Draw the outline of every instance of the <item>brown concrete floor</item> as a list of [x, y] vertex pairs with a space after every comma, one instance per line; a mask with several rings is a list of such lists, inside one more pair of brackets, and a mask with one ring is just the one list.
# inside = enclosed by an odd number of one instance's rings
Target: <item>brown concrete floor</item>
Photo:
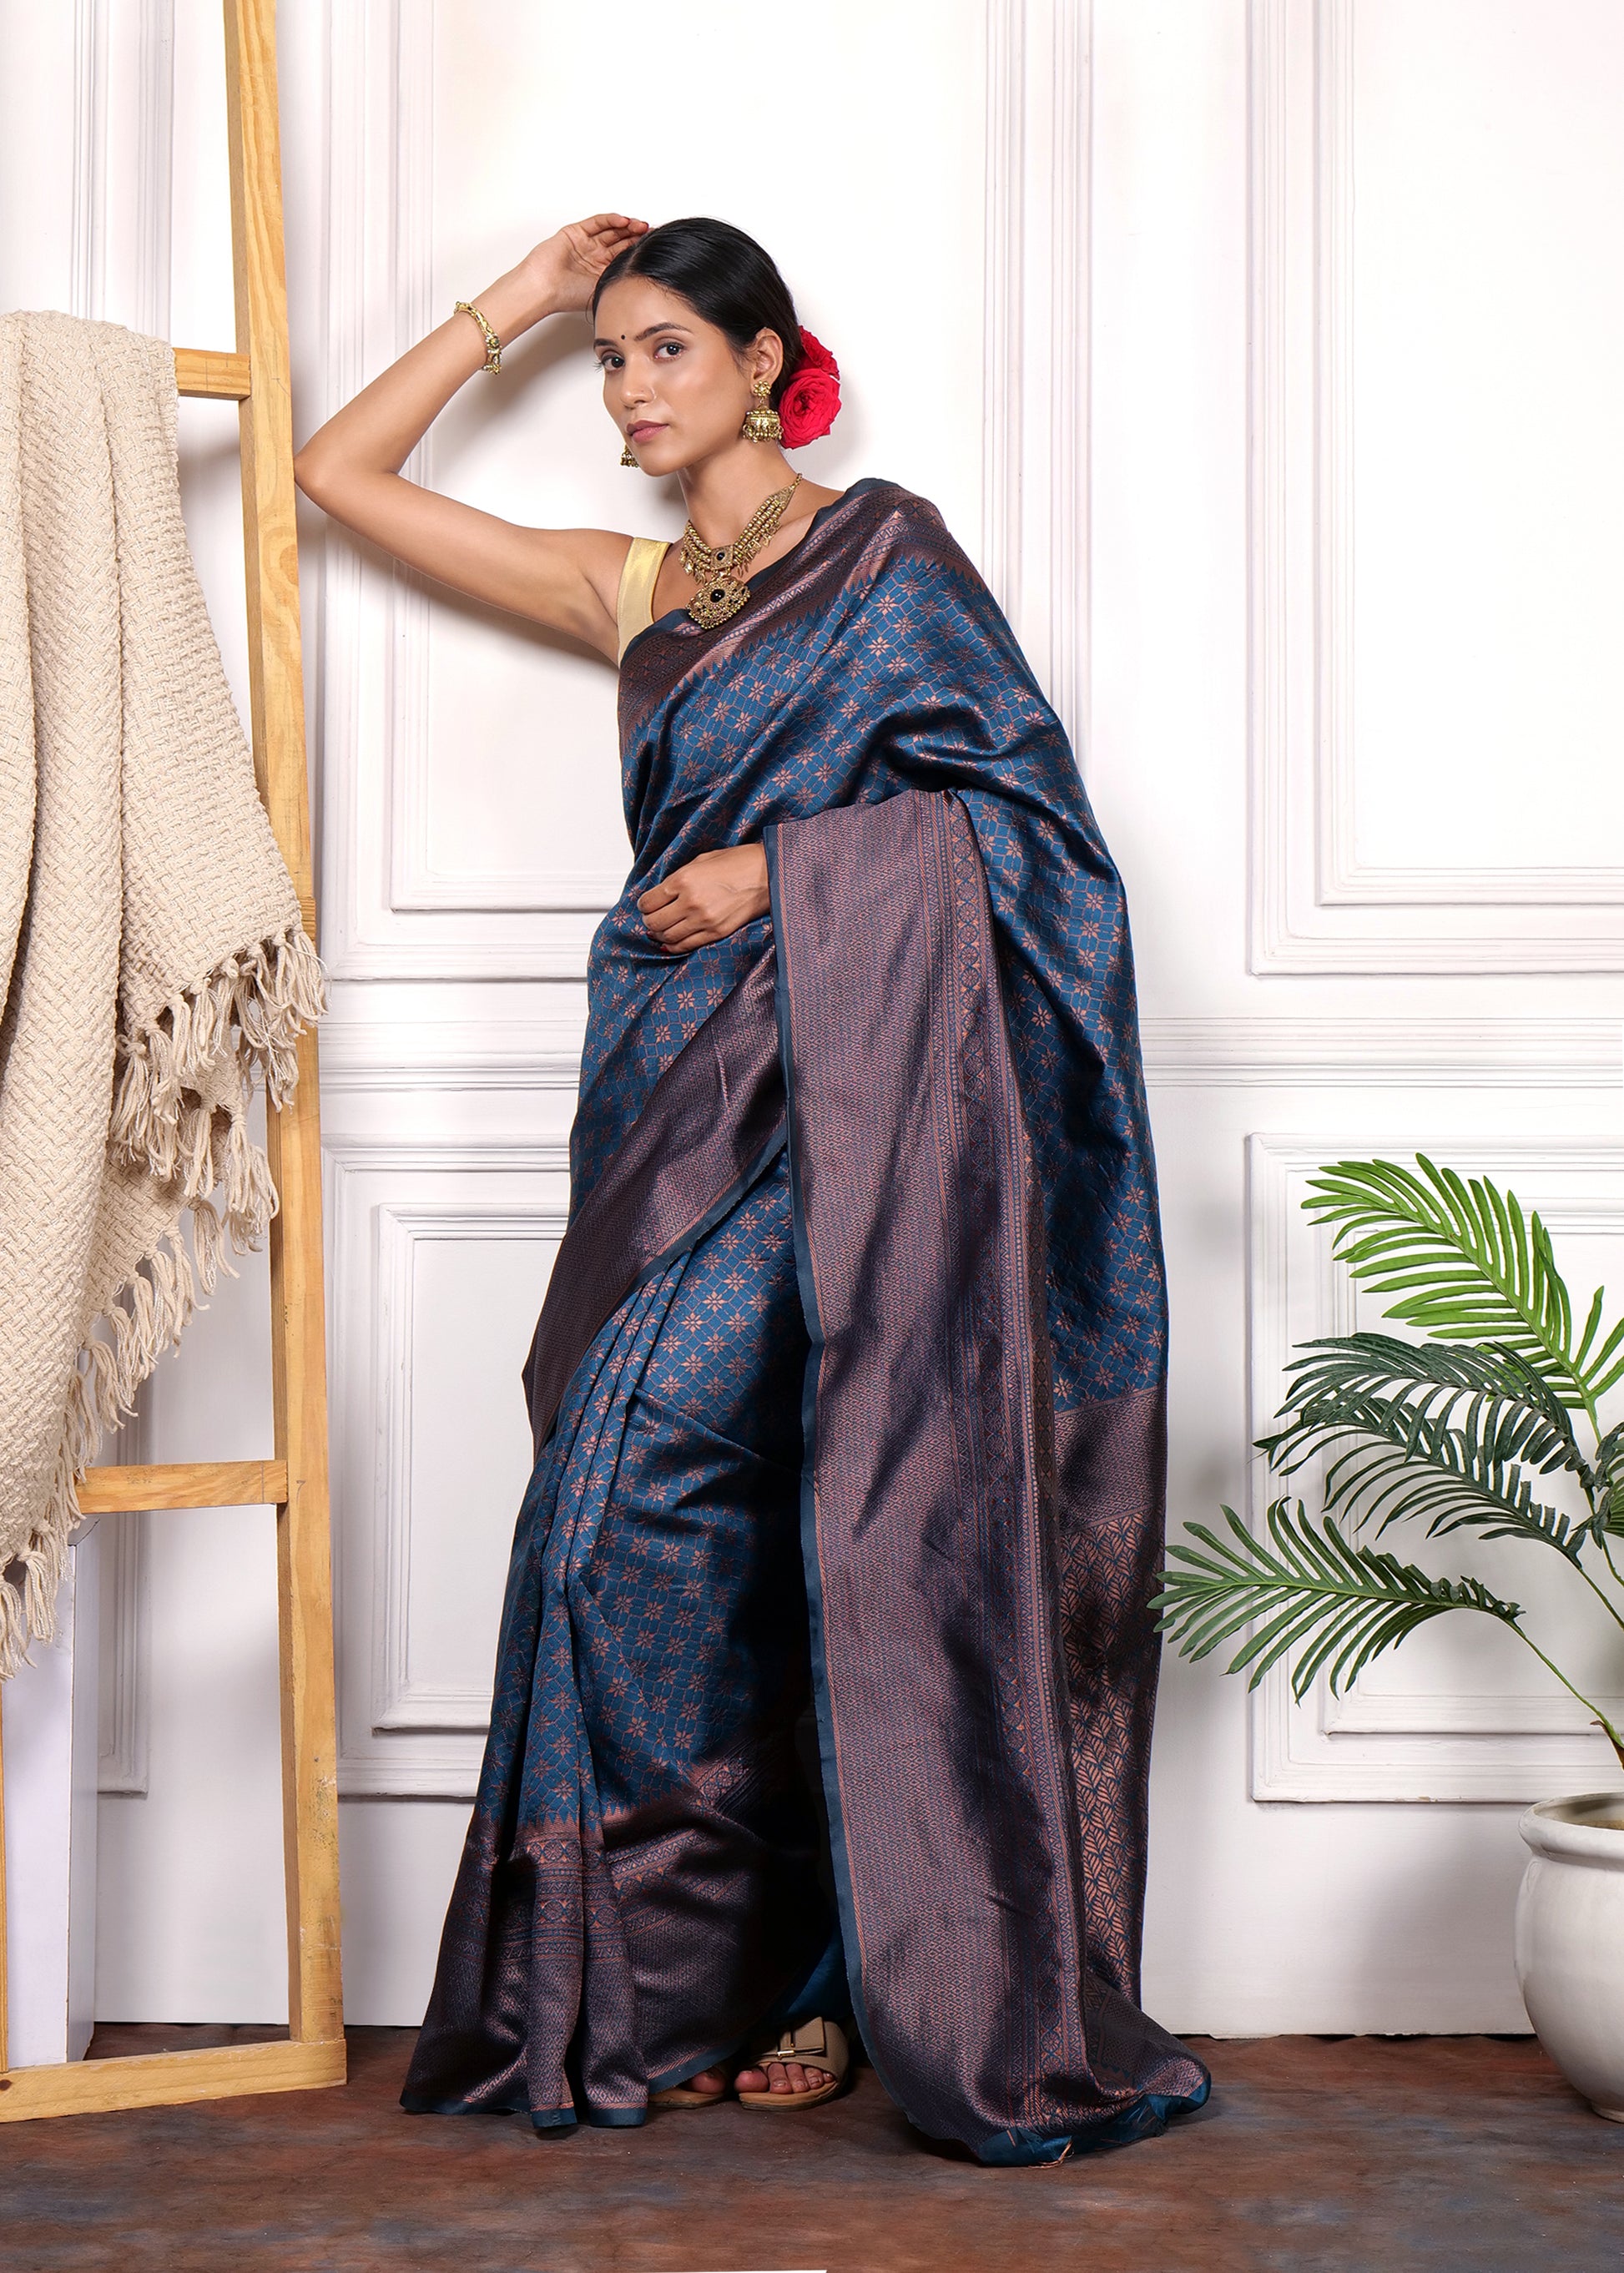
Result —
[[[408, 2118], [394, 2104], [412, 2038], [410, 2030], [354, 2029], [347, 2089], [0, 2127], [0, 2265], [8, 2272], [292, 2273], [736, 2273], [823, 2268], [832, 2273], [1000, 2273], [1071, 2267], [1094, 2273], [1603, 2273], [1624, 2268], [1624, 2131], [1590, 2114], [1529, 2039], [1288, 2039], [1203, 2044], [1217, 2081], [1211, 2105], [1155, 2142], [1041, 2170], [989, 2171], [922, 2145], [864, 2069], [849, 2097], [807, 2116], [779, 2119], [740, 2109], [658, 2117], [641, 2131], [590, 2131], [543, 2142], [515, 2118]], [[98, 2052], [229, 2039], [235, 2031], [102, 2029]]]

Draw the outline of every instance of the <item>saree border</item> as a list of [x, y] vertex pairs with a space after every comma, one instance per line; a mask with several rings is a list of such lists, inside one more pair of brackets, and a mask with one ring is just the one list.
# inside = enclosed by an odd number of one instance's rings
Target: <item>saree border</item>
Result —
[[[995, 923], [971, 815], [951, 790], [881, 800], [807, 837], [780, 836], [827, 818], [771, 824], [763, 834], [778, 964], [775, 978], [797, 1280], [809, 1343], [802, 1385], [801, 1543], [812, 1679], [834, 1880], [853, 2013], [869, 2059], [900, 2112], [924, 2136], [956, 2138], [986, 2165], [1048, 2164], [1161, 2131], [1171, 2112], [1201, 2104], [1211, 2085], [1200, 2064], [1088, 1962], [1088, 1872], [1079, 1814], [1057, 1552], [1058, 1487], [1043, 1289], [1043, 1219], [1025, 1106], [1005, 1029]], [[973, 1631], [994, 1689], [1012, 1775], [997, 1819], [1017, 1880], [1049, 1888], [1046, 1922], [945, 2001], [982, 2051], [999, 2050], [1011, 2092], [962, 2091], [952, 2112], [918, 2057], [944, 2023], [916, 1983], [892, 2007], [889, 1977], [903, 1919], [870, 1870], [871, 1777], [890, 1774], [861, 1719], [879, 1700], [853, 1705], [830, 1642], [862, 1628], [846, 1558], [867, 1527], [868, 1489], [895, 1489], [881, 1474], [829, 1485], [828, 1461], [867, 1457], [850, 1429], [873, 1421], [853, 1394], [845, 1343], [855, 1312], [846, 1277], [876, 1222], [914, 1199], [929, 1212], [943, 1167], [969, 1178], [984, 1227], [966, 1249], [950, 1208], [938, 1264], [925, 1264], [928, 1307], [938, 1266], [948, 1337], [943, 1380], [960, 1490], [1001, 1555], [1013, 1551], [1006, 1593]], [[864, 983], [826, 944], [838, 910], [874, 923], [880, 960], [916, 890], [927, 934], [917, 1039], [929, 1068], [928, 1124], [909, 1136], [911, 1167], [870, 1151], [856, 1129], [847, 1161], [808, 1123], [801, 1104], [826, 1079], [861, 1114], [860, 1043], [875, 1044], [856, 1000], [846, 1022], [820, 991]], [[864, 1976], [873, 1970], [880, 2001], [872, 2027]], [[919, 1166], [920, 1144], [932, 1147], [938, 1174]]]
[[[786, 1121], [775, 1025], [776, 974], [774, 948], [768, 943], [662, 1073], [616, 1154], [634, 1158], [622, 1174], [612, 1164], [571, 1214], [521, 1373], [536, 1459], [550, 1440], [576, 1372], [601, 1326], [643, 1287], [694, 1246], [768, 1171], [785, 1141]], [[584, 1274], [588, 1294], [583, 1302], [571, 1297], [572, 1277]], [[703, 1106], [706, 1126], [696, 1143], [692, 1122]], [[599, 1266], [604, 1254], [625, 1259], [625, 1267]], [[732, 1169], [718, 1192], [715, 1178]], [[650, 1249], [649, 1241], [664, 1233], [659, 1247]]]
[[800, 1490], [801, 1545], [808, 1602], [809, 1656], [821, 1773], [828, 1819], [831, 1866], [853, 2019], [870, 2064], [898, 2110], [904, 2104], [876, 2052], [864, 1995], [861, 1930], [850, 1868], [838, 1752], [824, 1647], [825, 1614], [817, 1529], [816, 1440], [818, 1390], [825, 1343], [820, 1317], [815, 1269], [806, 1228], [798, 1161], [793, 1135], [795, 1095], [790, 1020], [789, 950], [781, 913], [777, 823], [763, 831], [777, 960], [774, 995], [786, 1100], [784, 1139], [788, 1159], [796, 1276], [810, 1346], [801, 1384], [802, 1461]]

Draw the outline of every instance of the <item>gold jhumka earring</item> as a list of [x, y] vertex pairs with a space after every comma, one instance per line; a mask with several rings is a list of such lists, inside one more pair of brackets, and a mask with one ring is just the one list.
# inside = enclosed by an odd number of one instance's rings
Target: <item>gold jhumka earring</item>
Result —
[[755, 441], [775, 443], [781, 440], [783, 429], [778, 413], [771, 401], [771, 383], [763, 379], [753, 383], [753, 392], [756, 398], [747, 410], [741, 431], [741, 438]]
[[621, 468], [638, 469], [639, 463], [633, 451], [628, 438], [623, 441], [623, 446], [619, 462]]

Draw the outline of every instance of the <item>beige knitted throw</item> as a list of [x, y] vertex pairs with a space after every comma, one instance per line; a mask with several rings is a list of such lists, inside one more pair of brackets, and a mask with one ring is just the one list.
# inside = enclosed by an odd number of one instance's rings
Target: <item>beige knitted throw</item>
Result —
[[267, 1161], [244, 1120], [256, 1065], [279, 1103], [296, 1081], [296, 1035], [326, 1007], [322, 973], [261, 801], [190, 557], [177, 488], [175, 374], [170, 348], [112, 326], [37, 312], [0, 318], [0, 1678], [21, 1663], [29, 1639], [48, 1639], [81, 1474], [207, 1289], [263, 1232], [277, 1203]]

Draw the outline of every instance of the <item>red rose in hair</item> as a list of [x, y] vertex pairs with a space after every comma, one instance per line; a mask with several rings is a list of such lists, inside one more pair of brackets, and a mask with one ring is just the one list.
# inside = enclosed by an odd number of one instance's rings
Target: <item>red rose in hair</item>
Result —
[[838, 366], [832, 354], [804, 327], [801, 333], [801, 356], [778, 405], [786, 447], [798, 447], [828, 434], [841, 406]]

